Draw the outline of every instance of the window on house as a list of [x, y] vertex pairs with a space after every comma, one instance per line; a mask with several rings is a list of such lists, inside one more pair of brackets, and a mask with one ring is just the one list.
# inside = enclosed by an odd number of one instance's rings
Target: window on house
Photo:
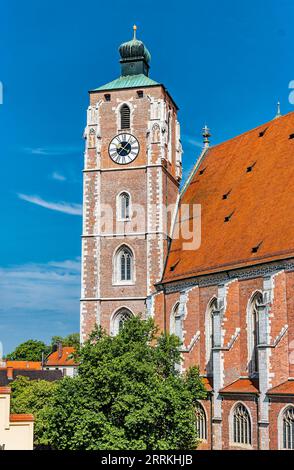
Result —
[[283, 414], [283, 418], [282, 427], [283, 427], [282, 434], [283, 432], [282, 448], [286, 450], [294, 450], [294, 407], [292, 406], [286, 409]]
[[130, 127], [130, 109], [128, 105], [123, 105], [120, 110], [121, 124], [121, 129], [129, 129]]
[[128, 193], [124, 192], [120, 194], [119, 199], [119, 209], [118, 207], [119, 213], [119, 218], [123, 220], [131, 219], [130, 218], [130, 196]]
[[112, 335], [116, 335], [123, 329], [125, 322], [129, 320], [133, 315], [131, 311], [126, 308], [122, 308], [115, 314], [112, 321], [112, 325], [111, 329]]
[[258, 307], [262, 300], [262, 296], [261, 293], [257, 293], [253, 298], [249, 306], [248, 313], [247, 323], [248, 341], [248, 370], [250, 375], [254, 375], [258, 374], [258, 355], [259, 333], [259, 322]]
[[233, 439], [233, 443], [236, 444], [251, 445], [252, 440], [251, 433], [251, 422], [248, 410], [246, 408], [243, 404], [238, 404], [235, 408], [233, 414], [233, 431], [232, 435]]
[[213, 371], [213, 353], [214, 337], [213, 314], [214, 309], [216, 309], [217, 305], [217, 300], [213, 299], [209, 304], [206, 312], [205, 325], [205, 333], [206, 365], [206, 369], [207, 375], [212, 375]]
[[110, 94], [106, 94], [104, 95], [105, 101], [111, 101], [111, 95]]
[[114, 274], [115, 282], [120, 283], [130, 282], [133, 281], [134, 275], [133, 276], [134, 270], [134, 259], [132, 251], [128, 247], [124, 246], [116, 253], [115, 257]]
[[138, 90], [137, 93], [137, 97], [139, 98], [143, 98], [144, 95], [143, 90]]
[[196, 409], [196, 426], [198, 438], [202, 440], [207, 440], [207, 424], [205, 412], [201, 404], [197, 404]]

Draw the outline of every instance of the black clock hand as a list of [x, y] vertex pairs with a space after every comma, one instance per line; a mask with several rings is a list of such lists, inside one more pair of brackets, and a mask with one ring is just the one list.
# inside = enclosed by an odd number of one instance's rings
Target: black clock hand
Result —
[[128, 145], [130, 145], [129, 142], [129, 140], [124, 146], [120, 145], [120, 147], [119, 151], [123, 151], [126, 150]]

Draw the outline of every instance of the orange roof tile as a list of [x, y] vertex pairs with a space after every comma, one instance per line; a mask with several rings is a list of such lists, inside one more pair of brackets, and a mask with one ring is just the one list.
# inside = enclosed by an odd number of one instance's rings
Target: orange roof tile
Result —
[[231, 384], [227, 386], [220, 390], [221, 395], [222, 394], [232, 394], [230, 393], [239, 394], [259, 394], [259, 391], [257, 382], [252, 380], [248, 378], [239, 378], [239, 379], [235, 381]]
[[20, 369], [41, 370], [42, 368], [42, 364], [41, 362], [29, 361], [6, 361], [6, 367], [12, 367], [15, 369]]
[[10, 421], [13, 422], [19, 422], [30, 421], [34, 421], [34, 416], [31, 414], [10, 414]]
[[10, 387], [0, 387], [0, 394], [10, 394], [11, 392], [11, 391]]
[[73, 347], [63, 347], [61, 356], [59, 359], [59, 354], [58, 350], [52, 353], [48, 358], [46, 362], [47, 367], [48, 366], [67, 366], [76, 365], [76, 361], [72, 358], [68, 359], [68, 356], [73, 355], [71, 354], [75, 353], [75, 348]]
[[[201, 204], [201, 246], [197, 249], [183, 251], [183, 242], [188, 242], [182, 237], [173, 238], [162, 282], [169, 282], [180, 279], [247, 266], [294, 256], [294, 200], [291, 190], [294, 173], [294, 111], [221, 144], [209, 148], [202, 158], [181, 197], [180, 208], [184, 204]], [[175, 234], [179, 225], [177, 221], [174, 232]], [[190, 228], [194, 219], [190, 217]]]
[[294, 395], [294, 379], [291, 379], [277, 386], [270, 389], [267, 393], [269, 395]]

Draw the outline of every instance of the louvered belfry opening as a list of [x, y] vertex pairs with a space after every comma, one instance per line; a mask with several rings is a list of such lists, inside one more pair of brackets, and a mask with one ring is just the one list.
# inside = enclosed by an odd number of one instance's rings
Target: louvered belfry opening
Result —
[[121, 108], [120, 112], [121, 120], [121, 129], [129, 129], [130, 127], [130, 110], [129, 106], [125, 105], [124, 104]]

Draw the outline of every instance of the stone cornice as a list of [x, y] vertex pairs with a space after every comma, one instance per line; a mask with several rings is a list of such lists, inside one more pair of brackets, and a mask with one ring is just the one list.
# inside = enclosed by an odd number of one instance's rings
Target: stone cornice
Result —
[[264, 277], [269, 276], [281, 270], [290, 271], [294, 271], [294, 258], [285, 260], [281, 260], [273, 262], [269, 262], [253, 266], [215, 273], [209, 275], [197, 276], [185, 280], [173, 281], [168, 284], [157, 284], [157, 290], [159, 291], [163, 290], [168, 293], [184, 290], [197, 286], [202, 287], [225, 284], [225, 283], [234, 279], [249, 279], [259, 277]]

